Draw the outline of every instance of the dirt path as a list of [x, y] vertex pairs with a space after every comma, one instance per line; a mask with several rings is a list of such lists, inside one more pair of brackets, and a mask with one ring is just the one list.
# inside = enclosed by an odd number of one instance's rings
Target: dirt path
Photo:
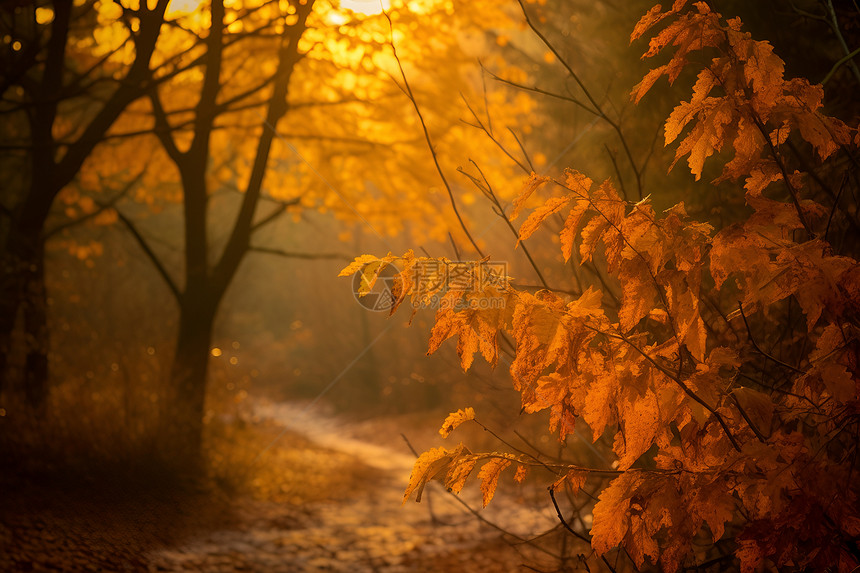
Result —
[[[499, 532], [479, 521], [446, 493], [438, 489], [428, 492], [420, 505], [410, 501], [401, 506], [403, 488], [408, 479], [414, 458], [405, 452], [357, 438], [349, 425], [335, 418], [291, 404], [260, 404], [255, 408], [256, 416], [276, 422], [291, 431], [299, 432], [324, 448], [349, 454], [378, 470], [380, 477], [371, 483], [356, 483], [344, 501], [311, 504], [298, 516], [295, 510], [271, 503], [254, 503], [240, 509], [243, 516], [238, 526], [205, 533], [176, 548], [158, 551], [149, 555], [150, 569], [160, 571], [273, 571], [296, 572], [327, 571], [376, 571], [388, 573], [422, 571], [500, 572], [522, 571], [519, 550], [503, 540]], [[508, 500], [497, 500], [481, 514], [509, 530], [524, 534], [554, 526], [553, 515], [533, 511]], [[474, 487], [463, 496], [473, 507], [480, 507]]]

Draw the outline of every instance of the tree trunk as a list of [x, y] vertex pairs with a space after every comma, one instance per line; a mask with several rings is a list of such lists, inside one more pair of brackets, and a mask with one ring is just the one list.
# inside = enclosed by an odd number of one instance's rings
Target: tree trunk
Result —
[[204, 410], [209, 357], [212, 333], [217, 304], [205, 296], [192, 296], [199, 293], [186, 293], [180, 304], [180, 317], [174, 361], [171, 369], [160, 415], [159, 432], [159, 445], [162, 459], [175, 469], [197, 473], [202, 467], [202, 439]]
[[0, 393], [9, 392], [11, 388], [11, 378], [12, 374], [7, 367], [13, 348], [13, 334], [18, 319], [19, 309], [26, 278], [23, 272], [18, 270], [24, 266], [22, 262], [8, 253], [2, 260], [2, 274], [0, 274]]
[[49, 390], [48, 379], [48, 364], [49, 336], [47, 320], [47, 300], [44, 270], [44, 243], [40, 242], [37, 253], [33, 261], [32, 270], [24, 301], [23, 325], [25, 338], [25, 365], [23, 374], [24, 394], [27, 404], [39, 414], [44, 414]]
[[[48, 213], [44, 205], [25, 205], [12, 225], [6, 243], [0, 273], [0, 391], [21, 393], [29, 405], [41, 410], [47, 396], [47, 359], [48, 341], [45, 284], [44, 279], [44, 240], [40, 233]], [[25, 357], [24, 370], [18, 377], [13, 377], [8, 361], [15, 349], [13, 343], [15, 330], [23, 312], [24, 338], [24, 351]], [[23, 389], [15, 388], [13, 381], [23, 383]]]

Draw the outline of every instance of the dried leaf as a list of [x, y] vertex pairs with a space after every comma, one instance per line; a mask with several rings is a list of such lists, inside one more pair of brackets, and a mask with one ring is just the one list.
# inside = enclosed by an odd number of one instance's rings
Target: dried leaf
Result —
[[501, 472], [511, 464], [511, 460], [503, 457], [493, 458], [481, 467], [477, 477], [481, 480], [482, 502], [483, 507], [487, 506], [494, 496], [495, 492]]
[[465, 409], [460, 409], [450, 414], [445, 420], [439, 432], [446, 439], [454, 429], [464, 422], [475, 418], [475, 412], [472, 407], [468, 407]]

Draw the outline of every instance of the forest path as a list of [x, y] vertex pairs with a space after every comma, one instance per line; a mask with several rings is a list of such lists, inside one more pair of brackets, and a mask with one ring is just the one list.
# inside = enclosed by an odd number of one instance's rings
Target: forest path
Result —
[[[368, 431], [330, 415], [292, 403], [261, 403], [254, 406], [254, 414], [259, 418], [275, 422], [287, 430], [301, 434], [322, 448], [348, 454], [377, 470], [375, 479], [355, 484], [344, 500], [311, 503], [297, 512], [295, 508], [268, 502], [255, 502], [242, 509], [240, 526], [203, 533], [181, 546], [150, 554], [151, 571], [281, 571], [288, 572], [333, 571], [375, 571], [388, 573], [422, 571], [498, 572], [522, 571], [523, 559], [516, 548], [503, 540], [499, 531], [481, 522], [452, 497], [431, 484], [420, 504], [410, 501], [402, 505], [402, 497], [414, 460], [414, 456], [379, 443], [396, 443], [400, 436], [381, 436], [373, 443], [355, 436]], [[510, 531], [523, 534], [548, 529], [554, 525], [554, 516], [548, 511], [537, 511], [500, 496], [480, 515]], [[476, 487], [468, 487], [461, 497], [475, 508], [480, 508], [480, 493]]]

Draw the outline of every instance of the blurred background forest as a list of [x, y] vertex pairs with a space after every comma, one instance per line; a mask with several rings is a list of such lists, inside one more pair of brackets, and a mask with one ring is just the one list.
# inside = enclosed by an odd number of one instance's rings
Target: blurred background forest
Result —
[[[479, 167], [506, 209], [531, 171], [555, 176], [568, 166], [617, 180], [633, 200], [649, 194], [658, 210], [683, 200], [694, 219], [728, 221], [744, 209], [743, 196], [723, 187], [695, 181], [682, 169], [665, 173], [674, 151], [663, 147], [662, 121], [680, 98], [664, 84], [635, 108], [629, 91], [652, 66], [639, 60], [644, 44], [629, 45], [630, 29], [653, 2], [534, 0], [523, 3], [554, 47], [572, 65], [614, 123], [598, 119], [575, 104], [579, 88], [527, 25], [519, 2], [428, 0], [383, 2], [348, 0], [6, 0], [0, 6], [0, 448], [4, 484], [26, 501], [8, 504], [6, 513], [29, 513], [27, 497], [74, 486], [86, 491], [117, 483], [124, 500], [144, 485], [202, 483], [203, 490], [297, 504], [353, 489], [368, 469], [342, 459], [290, 458], [289, 448], [306, 447], [303, 415], [314, 410], [347, 421], [409, 454], [398, 433], [408, 433], [418, 448], [433, 444], [440, 416], [465, 404], [479, 405], [502, 430], [518, 422], [519, 399], [504, 368], [492, 371], [483, 363], [463, 375], [452, 343], [432, 357], [425, 356], [433, 310], [421, 310], [407, 329], [408, 316], [369, 311], [353, 297], [353, 283], [336, 275], [355, 255], [407, 251], [462, 260], [478, 258], [458, 218], [490, 259], [504, 262], [517, 285], [563, 284], [571, 279], [550, 234], [530, 240], [526, 255], [490, 202], [458, 168], [476, 175]], [[828, 73], [849, 49], [860, 46], [860, 10], [853, 1], [712, 1], [715, 10], [742, 17], [753, 38], [768, 39], [786, 62], [786, 76], [825, 80], [827, 112], [848, 121], [857, 113], [859, 72], [851, 61]], [[292, 404], [295, 426], [287, 429], [263, 415], [271, 404]], [[19, 544], [29, 537], [4, 517], [4, 541]], [[614, 126], [621, 128], [639, 169], [632, 171]], [[392, 41], [421, 116], [408, 96]], [[677, 85], [690, 86], [693, 76], [683, 74]]]

